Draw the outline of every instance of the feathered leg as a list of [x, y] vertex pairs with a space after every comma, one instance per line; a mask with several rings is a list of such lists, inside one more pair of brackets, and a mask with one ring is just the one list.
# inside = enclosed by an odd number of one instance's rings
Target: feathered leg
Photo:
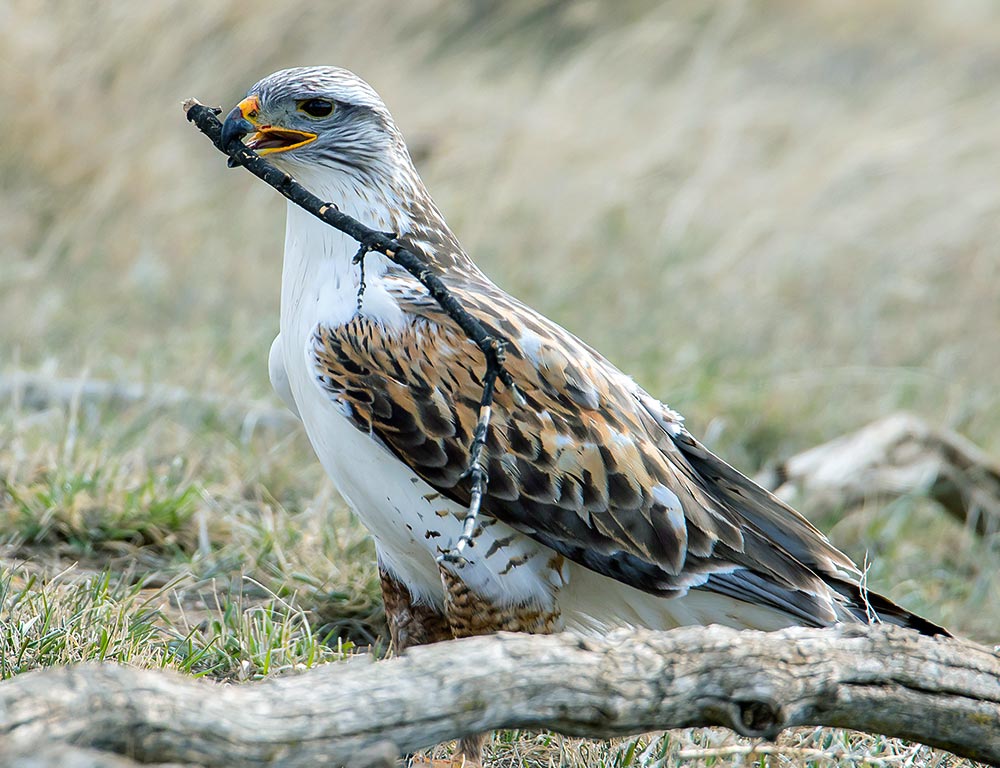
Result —
[[384, 604], [393, 648], [397, 655], [402, 653], [408, 647], [432, 643], [452, 639], [453, 635], [449, 622], [444, 613], [432, 606], [415, 602], [408, 588], [380, 567], [380, 578]]
[[[560, 617], [557, 608], [543, 608], [533, 604], [516, 605], [500, 607], [476, 594], [460, 579], [462, 565], [442, 564], [440, 569], [445, 595], [445, 614], [453, 636], [457, 638], [490, 634], [501, 631], [506, 631], [547, 634], [556, 630]], [[481, 765], [483, 748], [489, 734], [479, 734], [460, 740], [454, 760], [458, 765], [464, 759], [466, 765]]]
[[[508, 631], [546, 634], [556, 631], [560, 617], [557, 609], [540, 607], [534, 604], [498, 606], [476, 594], [460, 579], [461, 565], [448, 564], [440, 567], [445, 599], [444, 611], [432, 606], [416, 602], [408, 588], [380, 567], [381, 588], [394, 651], [399, 655], [409, 647], [450, 639], [490, 634], [500, 631]], [[434, 768], [448, 768], [452, 766], [481, 766], [483, 749], [488, 734], [480, 734], [459, 740], [457, 751], [451, 761], [433, 761]]]
[[[434, 607], [414, 602], [409, 589], [380, 567], [380, 578], [384, 604], [394, 652], [399, 655], [408, 647], [442, 641], [465, 635], [456, 635], [447, 616]], [[481, 765], [485, 735], [478, 735], [460, 740], [454, 759], [447, 761], [429, 761], [432, 768], [457, 768], [463, 764], [472, 767]]]

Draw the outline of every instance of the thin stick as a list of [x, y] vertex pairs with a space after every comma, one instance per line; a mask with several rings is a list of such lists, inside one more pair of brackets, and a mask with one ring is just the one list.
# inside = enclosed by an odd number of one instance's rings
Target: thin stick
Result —
[[222, 143], [222, 126], [217, 117], [222, 109], [206, 107], [194, 99], [187, 99], [182, 105], [187, 119], [198, 127], [220, 151], [229, 156], [231, 166], [240, 165], [271, 186], [286, 198], [331, 226], [356, 240], [361, 245], [353, 261], [362, 269], [358, 300], [360, 304], [364, 287], [364, 256], [371, 251], [384, 255], [404, 268], [424, 286], [445, 312], [483, 352], [486, 362], [479, 416], [470, 451], [470, 464], [465, 474], [471, 481], [469, 510], [463, 522], [463, 531], [454, 548], [439, 555], [439, 561], [459, 562], [466, 546], [471, 542], [488, 479], [482, 460], [497, 378], [510, 390], [517, 404], [524, 402], [504, 364], [505, 339], [488, 332], [483, 324], [464, 309], [461, 304], [422, 258], [399, 242], [394, 233], [380, 232], [370, 228], [339, 210], [337, 206], [316, 196], [287, 174], [269, 163], [239, 141], [234, 141], [226, 148]]
[[704, 748], [682, 749], [670, 755], [680, 761], [689, 760], [705, 760], [710, 758], [743, 757], [755, 757], [759, 755], [772, 755], [809, 760], [847, 761], [878, 766], [886, 766], [912, 759], [921, 748], [919, 744], [911, 746], [909, 751], [896, 754], [873, 756], [837, 747], [825, 749], [755, 743], [747, 745], [730, 745], [713, 748]]
[[484, 466], [482, 458], [490, 422], [492, 402], [498, 371], [490, 369], [490, 361], [488, 361], [483, 393], [480, 404], [479, 416], [475, 430], [470, 455], [470, 464], [465, 474], [472, 480], [472, 487], [469, 507], [463, 522], [462, 533], [453, 547], [440, 553], [437, 558], [438, 564], [447, 563], [458, 564], [464, 561], [464, 551], [467, 546], [473, 546], [472, 541], [483, 496], [488, 484], [488, 474]]

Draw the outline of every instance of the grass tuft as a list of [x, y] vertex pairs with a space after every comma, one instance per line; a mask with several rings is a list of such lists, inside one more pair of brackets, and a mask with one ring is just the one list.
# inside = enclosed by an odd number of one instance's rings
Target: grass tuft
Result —
[[126, 542], [135, 546], [164, 550], [181, 551], [191, 544], [192, 537], [184, 536], [189, 530], [199, 492], [195, 486], [172, 482], [168, 476], [150, 474], [138, 484], [123, 487], [113, 467], [105, 465], [83, 471], [61, 468], [43, 469], [24, 486], [5, 481], [1, 488], [11, 502], [2, 528], [7, 534], [29, 545], [67, 543], [82, 554], [88, 554], [110, 542]]

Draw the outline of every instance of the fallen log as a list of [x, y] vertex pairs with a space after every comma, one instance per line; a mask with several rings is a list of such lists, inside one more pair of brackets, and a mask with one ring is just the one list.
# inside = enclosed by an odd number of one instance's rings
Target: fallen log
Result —
[[967, 439], [952, 431], [933, 428], [917, 417], [906, 413], [899, 413], [872, 423], [857, 431], [805, 451], [782, 462], [756, 478], [757, 482], [794, 506], [807, 503], [808, 512], [819, 513], [853, 507], [867, 502], [880, 503], [908, 494], [923, 493], [938, 503], [950, 515], [985, 537], [1000, 532], [1000, 465]]
[[154, 766], [137, 762], [129, 758], [104, 751], [63, 744], [47, 744], [28, 749], [13, 751], [0, 749], [0, 764], [6, 768], [141, 768], [184, 768], [179, 764], [158, 764]]
[[141, 762], [174, 762], [204, 766], [384, 765], [392, 754], [409, 752], [458, 737], [504, 727], [554, 730], [571, 736], [606, 737], [693, 726], [724, 725], [745, 736], [773, 738], [786, 727], [823, 724], [919, 741], [1000, 766], [1000, 654], [964, 640], [927, 637], [895, 626], [840, 626], [829, 629], [796, 628], [768, 634], [717, 627], [685, 628], [663, 633], [618, 631], [602, 641], [566, 634], [546, 636], [503, 634], [413, 648], [401, 657], [376, 664], [361, 658], [245, 686], [221, 685], [168, 673], [101, 664], [49, 669], [23, 674], [0, 685], [0, 752], [32, 749], [39, 744], [65, 743], [129, 756]]

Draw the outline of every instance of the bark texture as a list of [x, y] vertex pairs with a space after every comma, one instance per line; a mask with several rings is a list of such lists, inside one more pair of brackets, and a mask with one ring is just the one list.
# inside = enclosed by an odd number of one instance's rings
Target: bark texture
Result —
[[65, 743], [126, 755], [140, 761], [222, 766], [383, 765], [391, 754], [408, 752], [455, 738], [503, 727], [546, 728], [570, 735], [606, 737], [691, 726], [724, 725], [746, 736], [774, 738], [784, 727], [825, 724], [911, 739], [1000, 766], [1000, 656], [994, 651], [962, 640], [926, 637], [898, 627], [841, 626], [831, 629], [791, 629], [776, 633], [742, 632], [721, 627], [687, 628], [665, 633], [618, 632], [599, 642], [570, 635], [535, 636], [512, 634], [471, 638], [411, 649], [402, 657], [377, 664], [360, 659], [246, 686], [223, 686], [167, 673], [101, 665], [39, 670], [0, 684], [0, 753], [30, 750], [39, 744]]

